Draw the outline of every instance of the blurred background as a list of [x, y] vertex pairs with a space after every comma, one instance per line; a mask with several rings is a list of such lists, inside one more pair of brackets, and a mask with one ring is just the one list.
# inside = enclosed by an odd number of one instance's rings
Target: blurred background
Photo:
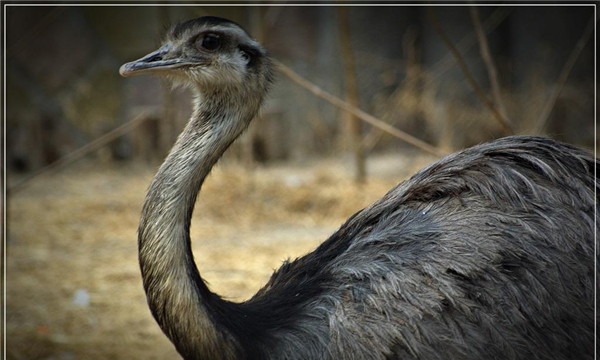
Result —
[[[190, 92], [149, 76], [122, 79], [117, 68], [158, 48], [166, 28], [177, 22], [205, 15], [225, 17], [239, 23], [284, 65], [262, 111], [245, 134], [232, 146], [206, 183], [198, 201], [191, 231], [197, 265], [213, 290], [237, 302], [248, 298], [260, 288], [283, 259], [303, 255], [328, 237], [347, 217], [376, 200], [393, 186], [446, 153], [511, 134], [543, 135], [594, 150], [594, 8], [590, 6], [391, 6], [387, 7], [275, 6], [10, 6], [6, 7], [6, 164], [8, 193], [7, 220], [7, 353], [9, 359], [174, 359], [178, 356], [155, 324], [146, 305], [137, 263], [136, 228], [145, 192], [153, 174], [190, 116]], [[338, 99], [396, 128], [389, 132], [364, 121], [365, 115], [340, 110]], [[307, 83], [318, 86], [318, 93], [307, 91]]]

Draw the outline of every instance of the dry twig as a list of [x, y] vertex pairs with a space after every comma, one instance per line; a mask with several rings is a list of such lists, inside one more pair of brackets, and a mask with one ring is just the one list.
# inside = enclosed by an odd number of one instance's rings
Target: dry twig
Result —
[[273, 59], [273, 61], [278, 67], [280, 71], [290, 79], [308, 90], [316, 96], [327, 101], [343, 110], [348, 112], [377, 128], [387, 132], [396, 137], [424, 151], [439, 157], [447, 155], [445, 152], [430, 145], [425, 142], [414, 137], [394, 127], [367, 113], [351, 105], [337, 97], [329, 93], [302, 77], [291, 69], [277, 60]]
[[[355, 72], [354, 57], [351, 44], [351, 32], [348, 12], [348, 8], [344, 7], [338, 7], [338, 27], [340, 39], [339, 40], [343, 56], [343, 61], [345, 93], [345, 100], [354, 107], [358, 107], [359, 101], [359, 97]], [[365, 153], [362, 142], [362, 124], [358, 118], [350, 113], [345, 113], [348, 117], [348, 127], [345, 141], [345, 145], [352, 148], [354, 152], [355, 167], [355, 181], [362, 184], [366, 178], [366, 162]]]
[[542, 111], [536, 123], [537, 124], [533, 132], [535, 134], [541, 134], [547, 124], [551, 113], [558, 98], [575, 63], [593, 32], [595, 22], [593, 17], [591, 18], [582, 36], [576, 44], [565, 64], [563, 67], [551, 94]]
[[12, 44], [8, 45], [7, 54], [8, 59], [11, 59], [20, 53], [28, 48], [27, 45], [29, 45], [35, 38], [39, 36], [42, 31], [56, 20], [67, 8], [65, 7], [55, 7], [47, 13], [45, 15], [41, 20], [34, 24], [29, 26], [29, 30]]
[[[425, 85], [428, 85], [447, 71], [453, 66], [456, 60], [452, 52], [448, 52], [445, 56], [431, 67], [431, 76], [426, 80]], [[498, 27], [508, 16], [511, 12], [510, 8], [498, 7], [483, 23], [483, 28], [486, 35], [490, 33]], [[456, 48], [465, 53], [471, 49], [477, 42], [476, 33], [472, 32], [467, 35], [457, 42]]]
[[132, 120], [114, 129], [97, 139], [85, 145], [52, 163], [32, 173], [17, 183], [7, 188], [7, 192], [13, 194], [24, 188], [32, 180], [44, 174], [46, 174], [68, 166], [90, 153], [95, 151], [103, 147], [109, 143], [130, 132], [147, 120], [149, 118], [145, 114], [141, 114]]
[[[436, 79], [455, 65], [456, 59], [450, 50], [446, 55], [432, 66], [430, 71], [431, 75], [424, 77], [421, 87], [425, 88], [433, 83]], [[507, 18], [511, 10], [503, 7], [499, 7], [483, 22], [482, 26], [484, 34], [489, 34]], [[377, 128], [373, 128], [364, 136], [363, 145], [366, 152], [370, 152], [380, 140], [383, 133]], [[464, 53], [477, 43], [477, 37], [473, 31], [465, 36], [457, 43], [457, 47]], [[397, 89], [389, 97], [388, 102], [391, 102], [394, 97], [405, 84], [404, 83], [399, 85]], [[386, 66], [399, 66], [396, 61], [392, 64], [392, 60], [388, 60], [389, 64]], [[370, 61], [381, 61], [372, 57], [372, 54], [366, 53], [363, 55], [371, 55]]]
[[481, 55], [488, 72], [488, 74], [492, 90], [492, 95], [494, 99], [494, 102], [499, 112], [503, 119], [503, 121], [512, 126], [512, 123], [509, 118], [505, 107], [501, 97], [500, 88], [497, 70], [491, 55], [490, 52], [488, 42], [480, 19], [476, 7], [470, 7], [471, 16], [479, 43]]
[[483, 104], [491, 111], [495, 118], [509, 135], [515, 133], [510, 124], [505, 121], [493, 104], [487, 97], [479, 86], [470, 72], [463, 57], [450, 40], [441, 27], [433, 10], [430, 6], [428, 12], [433, 25], [442, 40], [454, 55], [466, 79], [474, 90]]

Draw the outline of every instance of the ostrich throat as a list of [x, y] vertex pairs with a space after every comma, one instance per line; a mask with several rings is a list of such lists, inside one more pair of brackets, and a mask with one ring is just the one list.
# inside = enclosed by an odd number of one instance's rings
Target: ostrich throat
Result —
[[[139, 259], [148, 302], [154, 316], [164, 332], [173, 342], [181, 353], [193, 358], [198, 354], [218, 354], [223, 358], [235, 358], [236, 354], [223, 354], [223, 349], [238, 349], [235, 339], [218, 327], [210, 316], [216, 303], [224, 301], [209, 290], [200, 276], [193, 258], [189, 230], [197, 194], [211, 169], [229, 146], [246, 128], [259, 109], [261, 99], [253, 99], [246, 96], [235, 96], [229, 91], [207, 93], [196, 90], [193, 115], [158, 171], [149, 189], [143, 208], [139, 231]], [[221, 346], [229, 341], [232, 346]], [[196, 329], [202, 329], [203, 333], [198, 334]]]

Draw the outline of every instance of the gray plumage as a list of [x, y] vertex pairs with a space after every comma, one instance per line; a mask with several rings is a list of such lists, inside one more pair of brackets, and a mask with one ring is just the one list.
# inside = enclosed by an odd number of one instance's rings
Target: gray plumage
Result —
[[139, 230], [139, 254], [143, 280], [151, 312], [184, 359], [591, 359], [594, 352], [594, 239], [597, 184], [594, 177], [595, 159], [578, 148], [537, 137], [510, 137], [474, 147], [441, 159], [391, 190], [377, 202], [353, 215], [342, 227], [312, 253], [283, 265], [254, 297], [243, 303], [228, 302], [210, 291], [198, 273], [191, 251], [189, 228], [196, 197], [205, 178], [228, 146], [240, 135], [258, 111], [271, 81], [270, 62], [263, 48], [233, 22], [205, 16], [173, 27], [162, 49], [120, 68], [124, 77], [147, 72], [165, 74], [194, 89], [194, 114], [151, 184], [142, 213]]

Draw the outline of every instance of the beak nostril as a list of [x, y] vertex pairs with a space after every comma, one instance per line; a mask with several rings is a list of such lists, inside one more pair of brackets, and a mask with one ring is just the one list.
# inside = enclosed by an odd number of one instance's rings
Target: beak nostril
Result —
[[185, 59], [177, 58], [178, 54], [170, 52], [171, 46], [169, 45], [165, 45], [159, 49], [148, 54], [137, 60], [124, 64], [119, 71], [122, 76], [127, 77], [137, 75], [142, 73], [162, 71], [175, 69], [190, 63]]

